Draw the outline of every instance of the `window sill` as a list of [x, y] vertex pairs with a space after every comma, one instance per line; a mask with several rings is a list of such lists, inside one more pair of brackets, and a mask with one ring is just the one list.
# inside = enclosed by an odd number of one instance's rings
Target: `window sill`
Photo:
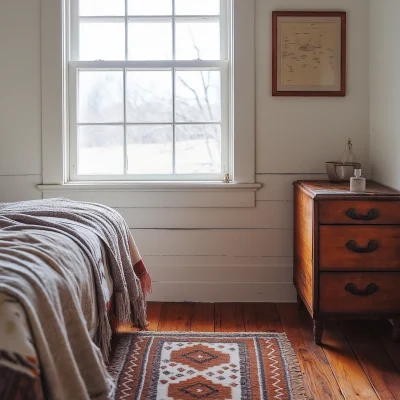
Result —
[[43, 198], [64, 197], [79, 201], [99, 202], [115, 208], [138, 207], [148, 208], [209, 207], [215, 208], [224, 207], [255, 207], [255, 193], [262, 185], [258, 183], [236, 183], [204, 182], [81, 182], [75, 182], [61, 185], [46, 184], [37, 186], [43, 193]]

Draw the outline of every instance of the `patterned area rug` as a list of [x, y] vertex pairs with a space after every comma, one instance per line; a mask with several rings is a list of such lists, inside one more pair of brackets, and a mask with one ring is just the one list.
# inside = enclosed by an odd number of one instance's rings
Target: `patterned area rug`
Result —
[[108, 369], [117, 382], [115, 400], [145, 400], [191, 400], [196, 399], [219, 400], [265, 400], [269, 399], [290, 400], [306, 399], [300, 368], [294, 352], [285, 334], [279, 333], [186, 333], [164, 332], [138, 332], [118, 335], [116, 348]]

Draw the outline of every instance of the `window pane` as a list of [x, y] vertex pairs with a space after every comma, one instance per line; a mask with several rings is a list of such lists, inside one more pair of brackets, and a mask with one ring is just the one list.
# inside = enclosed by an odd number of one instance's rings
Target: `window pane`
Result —
[[195, 59], [208, 60], [218, 60], [221, 58], [220, 53], [220, 30], [218, 21], [208, 21], [204, 20], [196, 20], [192, 21], [184, 20], [183, 21], [177, 20], [176, 27], [176, 59], [181, 60], [191, 60]]
[[133, 174], [171, 174], [173, 171], [173, 130], [171, 125], [137, 125], [127, 127], [127, 144], [128, 166], [128, 173]]
[[122, 71], [79, 71], [79, 89], [78, 122], [83, 123], [118, 122], [123, 122], [123, 75]]
[[175, 11], [177, 15], [220, 15], [220, 0], [175, 0]]
[[221, 94], [220, 71], [176, 71], [176, 100], [175, 105], [176, 121], [181, 122], [221, 122]]
[[160, 22], [129, 22], [128, 31], [128, 56], [130, 60], [172, 60], [172, 21], [162, 21]]
[[104, 60], [125, 60], [125, 31], [123, 19], [121, 22], [92, 22], [80, 21], [79, 53], [79, 60], [95, 60], [99, 59]]
[[121, 16], [125, 15], [125, 0], [79, 0], [79, 16]]
[[123, 156], [124, 130], [123, 126], [80, 126], [78, 129], [78, 175], [84, 175], [101, 174], [105, 175], [112, 174], [123, 174]]
[[175, 146], [176, 150], [176, 172], [182, 174], [205, 173], [221, 173], [221, 130], [219, 125], [178, 125], [176, 128], [176, 142]]
[[127, 122], [172, 122], [172, 75], [171, 71], [127, 71], [127, 92], [126, 96], [127, 106]]
[[172, 15], [172, 0], [128, 0], [128, 14], [131, 15]]

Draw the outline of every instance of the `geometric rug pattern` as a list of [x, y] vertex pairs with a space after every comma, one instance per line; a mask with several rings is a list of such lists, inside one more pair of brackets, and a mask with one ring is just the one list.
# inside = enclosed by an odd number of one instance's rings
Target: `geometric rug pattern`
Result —
[[197, 399], [214, 400], [301, 400], [306, 399], [300, 368], [291, 345], [284, 333], [216, 333], [134, 332], [132, 333], [117, 334], [115, 350], [109, 364], [109, 370], [116, 383], [115, 400], [139, 400], [143, 399], [156, 400], [193, 400]]

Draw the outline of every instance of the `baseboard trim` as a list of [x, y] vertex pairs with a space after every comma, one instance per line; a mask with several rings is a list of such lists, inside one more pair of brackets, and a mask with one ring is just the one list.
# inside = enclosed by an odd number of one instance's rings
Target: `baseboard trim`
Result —
[[290, 282], [279, 283], [261, 282], [231, 283], [221, 282], [214, 283], [206, 282], [153, 282], [153, 293], [148, 297], [148, 301], [169, 302], [268, 302], [296, 302], [296, 293], [293, 284]]

